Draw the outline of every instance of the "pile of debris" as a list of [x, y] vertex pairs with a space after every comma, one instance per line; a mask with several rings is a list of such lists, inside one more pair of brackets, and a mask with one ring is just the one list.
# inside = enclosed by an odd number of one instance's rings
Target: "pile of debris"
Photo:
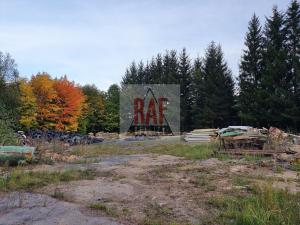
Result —
[[35, 143], [40, 142], [44, 142], [53, 143], [60, 142], [70, 145], [68, 146], [79, 145], [83, 145], [88, 144], [99, 143], [103, 141], [104, 139], [98, 135], [94, 136], [93, 134], [85, 135], [80, 134], [75, 132], [63, 132], [51, 130], [45, 131], [39, 130], [35, 129], [37, 130], [29, 130], [29, 131], [25, 133], [22, 131], [18, 131], [19, 136], [24, 140], [22, 141], [24, 145], [36, 145]]
[[300, 136], [295, 135], [286, 133], [278, 128], [272, 127], [268, 129], [264, 128], [260, 129], [247, 126], [229, 126], [218, 131], [219, 146], [219, 150], [221, 153], [225, 153], [242, 155], [246, 154], [275, 155], [279, 155], [284, 153], [291, 154], [295, 154], [297, 148], [297, 152], [300, 148]]
[[188, 133], [187, 133], [184, 139], [185, 141], [193, 143], [204, 143], [209, 142], [217, 137], [217, 129], [196, 129]]
[[221, 152], [227, 153], [229, 151], [234, 154], [239, 154], [239, 152], [248, 153], [254, 153], [254, 154], [258, 151], [263, 149], [268, 137], [266, 129], [259, 129], [248, 126], [228, 126], [230, 127], [220, 129], [218, 132], [218, 135], [220, 143], [219, 147]]

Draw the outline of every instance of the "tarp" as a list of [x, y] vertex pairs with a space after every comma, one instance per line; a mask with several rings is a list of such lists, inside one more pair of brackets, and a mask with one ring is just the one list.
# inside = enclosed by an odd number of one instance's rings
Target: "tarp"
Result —
[[23, 146], [0, 146], [0, 154], [26, 154], [26, 155], [28, 154], [33, 155], [35, 150], [35, 147]]

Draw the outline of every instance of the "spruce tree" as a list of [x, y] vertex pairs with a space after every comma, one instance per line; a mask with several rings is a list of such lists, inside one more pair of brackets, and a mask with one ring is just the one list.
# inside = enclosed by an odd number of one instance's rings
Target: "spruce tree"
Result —
[[137, 72], [137, 76], [135, 82], [135, 83], [139, 84], [143, 84], [145, 79], [144, 76], [145, 76], [144, 71], [144, 65], [142, 61], [140, 61], [140, 63], [138, 65]]
[[227, 126], [233, 123], [234, 113], [233, 107], [234, 103], [234, 83], [231, 72], [228, 68], [227, 64], [224, 59], [220, 44], [218, 47], [214, 42], [211, 42], [207, 49], [204, 61], [203, 69], [205, 86], [204, 89], [204, 104], [203, 109], [202, 124], [206, 127], [212, 127], [214, 128]]
[[284, 17], [282, 13], [277, 10], [277, 7], [274, 7], [272, 16], [266, 20], [264, 35], [264, 41], [263, 64], [261, 86], [262, 87], [259, 94], [260, 108], [261, 113], [259, 117], [261, 125], [267, 127], [272, 126], [276, 126], [284, 128], [291, 122], [286, 114], [286, 110], [291, 104], [289, 96], [290, 86], [290, 82], [288, 74], [287, 61], [287, 53], [285, 48], [286, 32], [284, 28]]
[[204, 78], [202, 68], [202, 63], [201, 58], [197, 57], [194, 62], [192, 70], [191, 94], [192, 102], [192, 115], [191, 113], [192, 121], [192, 128], [199, 128], [203, 127], [202, 121], [204, 102]]
[[185, 130], [190, 130], [192, 125], [191, 116], [191, 108], [192, 104], [191, 99], [192, 101], [191, 94], [191, 69], [190, 60], [186, 52], [186, 49], [184, 48], [179, 56], [178, 72], [177, 77], [177, 81], [176, 81], [180, 86], [180, 103], [181, 125], [181, 129], [187, 131]]
[[178, 79], [177, 81], [178, 73], [178, 61], [177, 54], [175, 50], [171, 50], [170, 52], [168, 51], [165, 53], [163, 61], [163, 77], [161, 80], [162, 83], [167, 84], [178, 84]]
[[289, 78], [292, 84], [291, 85], [292, 89], [290, 90], [291, 106], [287, 110], [286, 114], [291, 118], [292, 122], [292, 129], [300, 130], [300, 4], [295, 0], [291, 2], [291, 3], [286, 13], [285, 23], [286, 35], [286, 47], [288, 55], [288, 70]]
[[163, 63], [161, 54], [157, 54], [157, 55], [155, 59], [155, 63], [154, 78], [154, 83], [159, 84], [162, 82], [163, 70]]
[[259, 124], [258, 118], [260, 113], [259, 105], [257, 103], [259, 100], [258, 92], [259, 92], [261, 77], [262, 48], [262, 33], [259, 18], [254, 14], [249, 23], [248, 27], [248, 31], [246, 35], [245, 42], [245, 48], [243, 54], [241, 58], [239, 78], [238, 79], [240, 91], [238, 100], [239, 110], [239, 115], [243, 124], [247, 125], [258, 126]]

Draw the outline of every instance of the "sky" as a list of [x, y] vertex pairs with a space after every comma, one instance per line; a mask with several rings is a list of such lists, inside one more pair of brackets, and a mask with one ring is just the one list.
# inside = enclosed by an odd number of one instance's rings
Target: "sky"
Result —
[[202, 57], [208, 44], [212, 41], [220, 43], [223, 49], [225, 58], [234, 76], [238, 76], [238, 67], [244, 43], [244, 39], [249, 21], [254, 12], [260, 17], [262, 24], [265, 20], [265, 16], [270, 16], [274, 5], [277, 5], [280, 10], [286, 10], [290, 0], [150, 0], [50, 0], [0, 0], [0, 51], [10, 53], [17, 63], [20, 74], [28, 78], [39, 72], [47, 72], [53, 77], [59, 77], [65, 75], [70, 79], [81, 85], [94, 84], [101, 90], [107, 90], [111, 84], [120, 83], [126, 69], [132, 61], [149, 60], [155, 55], [173, 49], [180, 51], [185, 47], [191, 58]]

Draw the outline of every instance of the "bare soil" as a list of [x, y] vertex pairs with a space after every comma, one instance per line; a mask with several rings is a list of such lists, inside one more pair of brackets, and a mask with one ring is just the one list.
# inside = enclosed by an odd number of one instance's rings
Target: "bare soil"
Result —
[[[99, 172], [99, 176], [93, 180], [82, 180], [46, 186], [35, 191], [25, 205], [31, 204], [31, 208], [22, 206], [4, 207], [11, 202], [9, 194], [3, 194], [0, 203], [0, 224], [81, 224], [100, 224], [202, 224], [213, 223], [215, 212], [209, 204], [209, 199], [239, 191], [247, 191], [248, 182], [254, 183], [273, 182], [274, 187], [285, 189], [295, 193], [300, 191], [299, 182], [299, 175], [296, 171], [285, 170], [277, 173], [272, 167], [260, 167], [257, 162], [250, 162], [243, 160], [227, 160], [221, 161], [215, 158], [204, 160], [187, 160], [183, 158], [168, 155], [142, 154], [126, 156], [108, 156], [92, 163], [79, 163], [75, 164], [65, 163], [59, 163], [52, 165], [34, 166], [33, 170], [45, 170], [54, 171], [72, 168], [93, 168]], [[57, 192], [63, 193], [63, 197], [59, 200], [51, 197]], [[45, 206], [35, 199], [44, 199], [48, 202]], [[99, 210], [91, 209], [91, 205], [99, 205]]]

